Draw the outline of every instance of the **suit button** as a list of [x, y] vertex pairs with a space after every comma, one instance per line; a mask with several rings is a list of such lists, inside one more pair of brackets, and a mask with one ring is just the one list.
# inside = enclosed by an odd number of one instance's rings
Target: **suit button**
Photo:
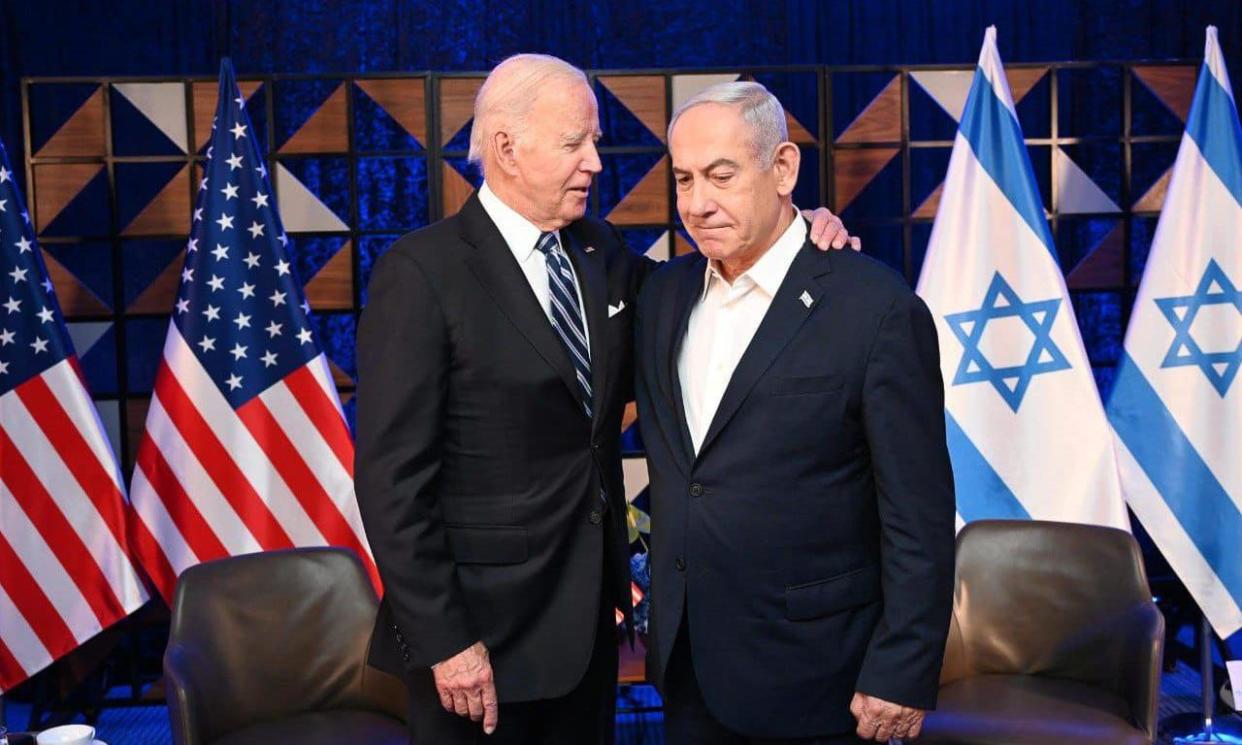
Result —
[[683, 558], [678, 557], [675, 561], [674, 565], [677, 570], [681, 572], [684, 572], [686, 568], [686, 563]]
[[594, 451], [598, 451], [600, 449], [600, 445], [598, 441], [592, 441], [591, 445], [591, 449]]
[[589, 513], [589, 520], [591, 524], [599, 525], [602, 521], [602, 514], [598, 511], [594, 510]]
[[689, 491], [690, 496], [695, 497], [701, 497], [704, 492], [704, 487], [699, 483], [695, 483], [690, 486]]

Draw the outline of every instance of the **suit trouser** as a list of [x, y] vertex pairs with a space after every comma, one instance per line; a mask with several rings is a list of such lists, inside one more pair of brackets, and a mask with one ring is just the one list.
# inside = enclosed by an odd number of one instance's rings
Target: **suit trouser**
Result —
[[610, 603], [600, 609], [594, 647], [585, 673], [575, 688], [565, 695], [554, 699], [500, 704], [498, 727], [491, 736], [483, 735], [482, 723], [446, 711], [441, 705], [431, 669], [421, 670], [408, 681], [410, 696], [409, 722], [411, 741], [414, 745], [596, 745], [611, 745], [614, 739], [618, 650], [614, 613]]
[[746, 737], [731, 731], [718, 721], [705, 703], [693, 666], [693, 654], [686, 616], [684, 611], [665, 676], [664, 693], [665, 740], [668, 745], [851, 745], [865, 742], [852, 733], [800, 739], [771, 739]]

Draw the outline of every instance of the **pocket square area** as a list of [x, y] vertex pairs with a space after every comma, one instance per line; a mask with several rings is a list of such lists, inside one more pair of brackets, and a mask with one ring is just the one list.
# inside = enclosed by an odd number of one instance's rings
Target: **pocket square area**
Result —
[[624, 301], [620, 301], [616, 306], [609, 304], [608, 307], [608, 317], [611, 318], [619, 313], [624, 310], [626, 306]]

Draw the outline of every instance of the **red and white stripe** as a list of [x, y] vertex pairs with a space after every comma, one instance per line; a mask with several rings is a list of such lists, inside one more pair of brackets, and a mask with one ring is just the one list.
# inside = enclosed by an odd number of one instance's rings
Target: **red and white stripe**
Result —
[[77, 373], [74, 358], [66, 359], [0, 397], [0, 693], [12, 688], [142, 605], [148, 598], [130, 556], [126, 501], [113, 450], [106, 438], [96, 410]]
[[378, 591], [381, 585], [362, 526], [353, 486], [353, 443], [323, 354], [234, 411], [185, 341], [176, 325], [171, 322], [143, 436], [137, 451], [130, 496], [138, 529], [134, 538], [136, 553], [166, 600], [172, 601], [177, 576], [186, 568], [200, 562], [228, 556], [300, 546], [338, 545], [357, 552]]

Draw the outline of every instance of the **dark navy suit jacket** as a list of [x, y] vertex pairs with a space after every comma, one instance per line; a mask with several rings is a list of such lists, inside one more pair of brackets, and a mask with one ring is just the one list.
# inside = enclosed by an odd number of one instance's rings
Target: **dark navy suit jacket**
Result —
[[805, 737], [849, 731], [856, 725], [847, 708], [855, 690], [908, 706], [933, 708], [951, 611], [955, 515], [953, 483], [947, 448], [936, 329], [928, 309], [898, 275], [866, 256], [849, 251], [819, 253], [809, 242], [801, 249], [732, 377], [696, 458], [686, 424], [677, 364], [691, 309], [703, 290], [705, 259], [698, 253], [675, 260], [649, 278], [640, 298], [636, 335], [638, 416], [650, 466], [653, 533], [651, 537], [652, 600], [648, 670], [659, 686], [684, 614], [690, 634], [693, 663], [705, 701], [717, 720], [739, 733], [757, 737]]

